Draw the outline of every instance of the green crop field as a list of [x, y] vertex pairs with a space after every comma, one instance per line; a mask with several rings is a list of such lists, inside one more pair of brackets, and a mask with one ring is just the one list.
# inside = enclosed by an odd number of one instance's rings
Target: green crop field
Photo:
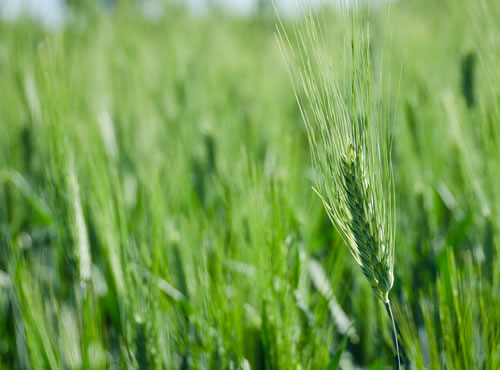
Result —
[[160, 18], [145, 18], [133, 1], [117, 1], [114, 7], [102, 8], [70, 0], [64, 27], [47, 29], [29, 18], [0, 22], [0, 369], [357, 369], [500, 369], [500, 2], [496, 0], [398, 0], [386, 5], [326, 8], [280, 19], [269, 5], [249, 17], [231, 16], [218, 11], [195, 15], [171, 3]]

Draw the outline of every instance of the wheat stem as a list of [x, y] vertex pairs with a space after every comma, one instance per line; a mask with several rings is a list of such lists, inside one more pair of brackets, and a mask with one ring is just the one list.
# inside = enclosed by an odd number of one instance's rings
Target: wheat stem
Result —
[[397, 336], [397, 332], [394, 318], [389, 300], [383, 303], [390, 317], [392, 324], [392, 335], [393, 343], [396, 349], [396, 353], [397, 357], [396, 360], [398, 370], [399, 369], [401, 369], [401, 360], [398, 341]]

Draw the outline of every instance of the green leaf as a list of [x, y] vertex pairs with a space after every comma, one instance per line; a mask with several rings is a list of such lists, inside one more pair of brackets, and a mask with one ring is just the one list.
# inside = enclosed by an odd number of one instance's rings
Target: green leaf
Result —
[[340, 360], [345, 348], [345, 346], [347, 342], [348, 335], [346, 333], [343, 338], [341, 343], [335, 354], [330, 361], [329, 366], [328, 364], [327, 370], [335, 370], [339, 368], [339, 366]]

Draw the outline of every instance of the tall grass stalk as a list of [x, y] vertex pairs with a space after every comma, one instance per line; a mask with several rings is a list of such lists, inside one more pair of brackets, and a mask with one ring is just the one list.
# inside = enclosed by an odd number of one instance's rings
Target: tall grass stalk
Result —
[[[384, 304], [391, 320], [398, 367], [401, 365], [396, 329], [388, 294], [394, 282], [395, 205], [393, 174], [391, 159], [391, 140], [387, 107], [378, 99], [381, 94], [376, 91], [372, 71], [372, 57], [370, 53], [370, 31], [365, 10], [356, 4], [344, 12], [349, 36], [338, 42], [330, 50], [330, 35], [325, 34], [324, 19], [308, 11], [300, 24], [295, 23], [289, 33], [282, 25], [278, 29], [278, 37], [281, 45], [290, 52], [285, 53], [289, 59], [290, 71], [296, 96], [307, 132], [315, 175], [315, 191], [321, 199], [331, 221], [338, 231], [370, 284], [374, 293]], [[299, 9], [301, 4], [293, 3]]]

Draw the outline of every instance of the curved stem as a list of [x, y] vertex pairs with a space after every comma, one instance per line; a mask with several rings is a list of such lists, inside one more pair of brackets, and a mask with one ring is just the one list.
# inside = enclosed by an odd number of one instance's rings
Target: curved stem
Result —
[[397, 336], [397, 332], [394, 318], [389, 300], [387, 300], [384, 304], [389, 315], [391, 319], [392, 325], [393, 342], [396, 349], [397, 359], [397, 364], [398, 370], [402, 369], [401, 368], [401, 360], [398, 342]]

